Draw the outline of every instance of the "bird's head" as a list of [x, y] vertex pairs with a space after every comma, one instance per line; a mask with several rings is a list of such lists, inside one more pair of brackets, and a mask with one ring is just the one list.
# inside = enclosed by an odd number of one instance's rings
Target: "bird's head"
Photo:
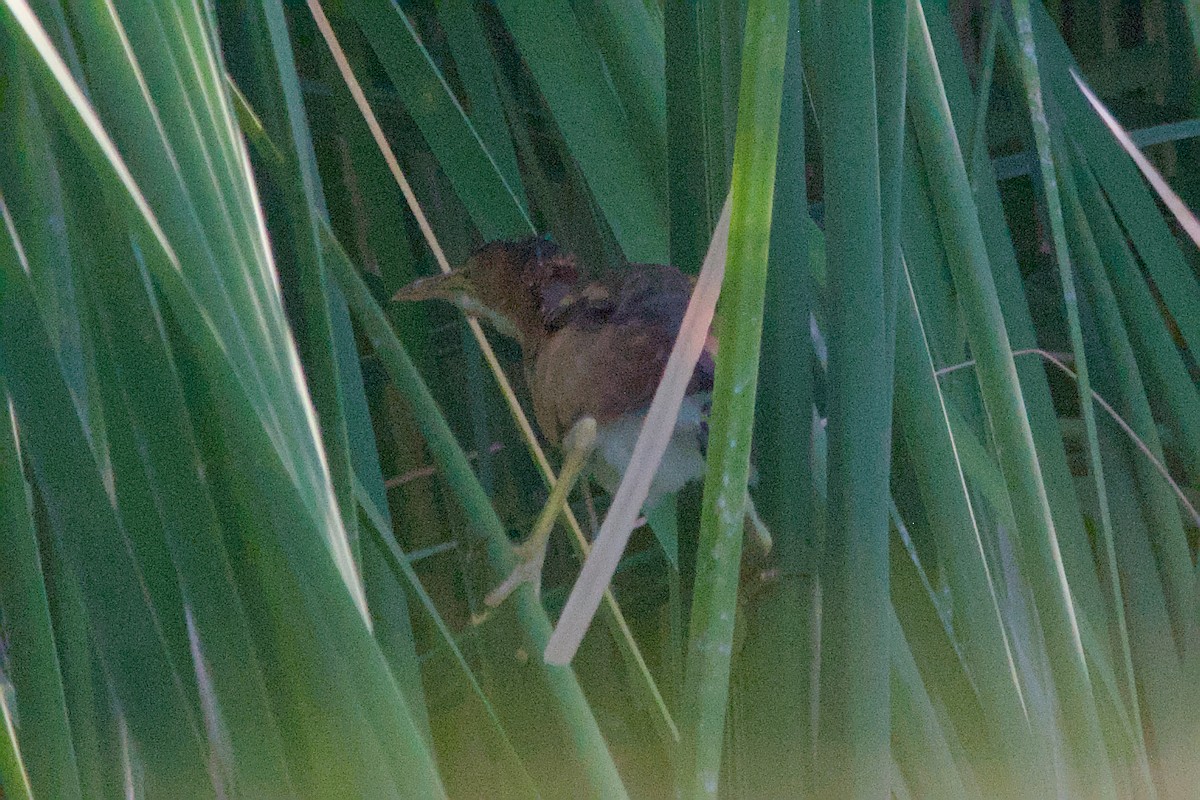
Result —
[[530, 237], [522, 240], [490, 242], [475, 252], [462, 267], [448, 273], [420, 279], [401, 289], [392, 299], [407, 302], [438, 299], [453, 303], [469, 315], [484, 319], [502, 333], [516, 339], [523, 345], [530, 343], [545, 330], [546, 319], [566, 296], [579, 278], [574, 256], [543, 237]]

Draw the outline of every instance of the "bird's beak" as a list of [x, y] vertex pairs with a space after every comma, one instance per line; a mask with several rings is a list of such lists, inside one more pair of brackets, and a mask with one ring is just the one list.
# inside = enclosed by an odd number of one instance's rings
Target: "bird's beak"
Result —
[[400, 289], [392, 299], [398, 302], [414, 302], [435, 299], [461, 304], [462, 298], [476, 295], [474, 284], [460, 271], [451, 272], [419, 279]]
[[496, 309], [489, 306], [481, 297], [478, 286], [460, 269], [448, 273], [420, 279], [399, 290], [393, 298], [396, 302], [412, 302], [435, 299], [449, 302], [460, 308], [468, 317], [485, 319], [502, 334], [521, 341], [519, 329], [513, 320]]

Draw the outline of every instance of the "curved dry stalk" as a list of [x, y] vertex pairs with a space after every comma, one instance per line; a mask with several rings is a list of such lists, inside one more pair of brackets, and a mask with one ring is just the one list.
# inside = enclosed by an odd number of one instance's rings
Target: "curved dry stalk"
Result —
[[[1134, 430], [1108, 402], [1097, 391], [1091, 390], [1092, 398], [1117, 424], [1166, 481], [1189, 516], [1193, 525], [1200, 529], [1200, 514], [1181, 487], [1172, 477], [1166, 467], [1154, 454], [1149, 447]], [[1077, 380], [1077, 374], [1053, 353], [1037, 348], [1029, 348], [1012, 352], [1014, 356], [1037, 355], [1057, 367], [1073, 380]], [[952, 373], [975, 365], [976, 361], [972, 359], [961, 363], [941, 368], [935, 371], [935, 376], [939, 378]]]
[[[339, 70], [390, 171], [400, 188], [425, 240], [443, 273], [451, 272], [451, 267], [425, 214], [394, 154], [329, 22], [318, 0], [307, 0], [307, 4]], [[557, 485], [558, 478], [538, 441], [528, 417], [521, 405], [478, 320], [468, 317], [467, 321], [528, 448], [551, 490]], [[633, 667], [642, 677], [652, 705], [659, 715], [668, 738], [677, 743], [679, 736], [678, 729], [635, 641], [624, 615], [611, 592], [606, 590], [603, 599], [611, 614], [625, 650], [634, 663]], [[564, 503], [561, 515], [570, 528], [577, 551], [586, 558], [591, 548], [570, 506]]]

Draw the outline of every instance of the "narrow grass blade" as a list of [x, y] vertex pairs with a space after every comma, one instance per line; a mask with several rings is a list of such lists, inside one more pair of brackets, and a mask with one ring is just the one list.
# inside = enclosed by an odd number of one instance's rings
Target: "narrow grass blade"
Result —
[[626, 257], [631, 261], [661, 263], [668, 259], [663, 155], [656, 153], [653, 159], [644, 159], [630, 129], [621, 123], [625, 115], [616, 94], [604, 78], [604, 67], [599, 53], [586, 39], [570, 6], [548, 0], [498, 0], [497, 5], [573, 154]]
[[[1076, 492], [1046, 372], [1035, 358], [1018, 358], [1015, 365], [1063, 560], [1073, 596], [1081, 612], [1094, 620], [1105, 620], [1108, 612]], [[992, 162], [984, 153], [976, 153], [974, 197], [985, 246], [1010, 344], [1016, 353], [1038, 348], [1039, 335], [1006, 217]], [[973, 103], [967, 70], [959, 57], [941, 59], [938, 65], [957, 133], [961, 141], [973, 116]], [[934, 4], [923, 7], [931, 40], [936, 52], [955, 53], [958, 47], [947, 10]], [[975, 437], [982, 436], [983, 407], [978, 385], [961, 387], [953, 381], [945, 384], [964, 416], [976, 425]], [[940, 366], [958, 362], [955, 352], [933, 348]], [[960, 347], [969, 343], [965, 334], [966, 315], [958, 316]], [[908, 261], [914, 277], [923, 274], [926, 264], [912, 258]], [[923, 302], [923, 312], [928, 316], [932, 308]], [[1011, 36], [1002, 39], [1006, 44]]]
[[[368, 40], [456, 190], [485, 239], [519, 235], [532, 227], [528, 215], [435, 65], [408, 18], [396, 3], [383, 3], [366, 0], [354, 0], [346, 4], [346, 9]], [[315, 11], [321, 5], [313, 0], [309, 7]]]
[[[6, 678], [11, 682], [21, 720], [21, 737], [30, 787], [35, 787], [39, 796], [63, 798], [82, 797], [61, 674], [31, 510], [31, 496], [22, 471], [22, 463], [16, 439], [15, 420], [4, 383], [0, 378], [0, 395], [4, 402], [4, 414], [0, 424], [0, 508], [5, 516], [0, 528], [6, 557], [0, 562], [0, 605], [8, 634]], [[8, 788], [12, 776], [6, 771], [3, 785]]]
[[1158, 208], [1155, 199], [1127, 156], [1079, 92], [1069, 72], [1076, 65], [1061, 36], [1040, 5], [1031, 3], [1033, 31], [1044, 68], [1043, 79], [1062, 108], [1069, 137], [1080, 146], [1102, 185], [1160, 294], [1163, 302], [1178, 326], [1183, 338], [1194, 351], [1200, 347], [1200, 286]]
[[886, 612], [890, 639], [890, 673], [891, 714], [896, 739], [894, 763], [904, 778], [904, 785], [919, 798], [965, 798], [980, 796], [976, 791], [967, 791], [973, 785], [961, 775], [922, 676], [919, 671], [894, 609], [889, 605]]
[[276, 182], [286, 197], [282, 210], [287, 222], [273, 227], [293, 233], [289, 242], [276, 242], [276, 247], [291, 256], [281, 261], [280, 279], [296, 287], [302, 307], [293, 326], [320, 426], [324, 451], [343, 524], [356, 565], [360, 568], [356, 506], [353, 496], [350, 449], [344, 408], [347, 392], [362, 390], [342, 383], [339, 371], [347, 368], [346, 361], [358, 361], [352, 340], [341, 339], [341, 344], [350, 346], [339, 351], [334, 331], [335, 316], [347, 325], [344, 301], [328, 277], [320, 245], [319, 218], [327, 216], [325, 196], [317, 166], [309, 122], [301, 96], [295, 62], [282, 5], [268, 0], [252, 18], [251, 25], [269, 46], [251, 73], [258, 77], [258, 93], [269, 100], [264, 106], [273, 111], [265, 117], [267, 135], [281, 146], [287, 168], [275, 174], [287, 178]]
[[1025, 704], [983, 539], [947, 414], [946, 399], [937, 383], [916, 297], [905, 268], [897, 320], [896, 405], [897, 422], [909, 442], [911, 460], [933, 535], [938, 538], [938, 557], [946, 560], [943, 574], [949, 589], [956, 636], [971, 674], [983, 716], [990, 729], [987, 752], [976, 754], [978, 775], [983, 787], [995, 787], [996, 793], [1020, 796], [1046, 791], [1050, 765], [1039, 760], [1028, 732]]
[[971, 192], [931, 44], [922, 12], [910, 14], [910, 89], [914, 94], [910, 109], [930, 174], [930, 184], [943, 228], [954, 230], [947, 238], [951, 267], [968, 322], [968, 334], [976, 359], [981, 389], [998, 441], [1002, 468], [1012, 496], [1021, 545], [1022, 562], [1036, 600], [1058, 698], [1061, 702], [1072, 755], [1069, 781], [1074, 790], [1097, 798], [1116, 795], [1104, 757], [1098, 718], [1078, 631], [1078, 624], [1031, 429]]
[[[1110, 506], [1097, 432], [1087, 353], [1085, 348], [1071, 252], [1068, 246], [1063, 195], [1070, 196], [1074, 189], [1073, 180], [1055, 162], [1050, 121], [1043, 93], [1037, 49], [1033, 37], [1028, 0], [1015, 0], [1014, 11], [1022, 55], [1020, 66], [1042, 181], [1042, 192], [1050, 225], [1054, 256], [1057, 264], [1077, 378], [1076, 385], [1085, 429], [1091, 475], [1095, 488], [1101, 534], [1106, 548], [1110, 587], [1114, 601], [1116, 640], [1124, 656], [1123, 666], [1129, 666], [1128, 634], [1123, 612]], [[1131, 692], [1130, 699], [1136, 703], [1136, 694]], [[1126, 675], [1132, 689], [1132, 674]], [[1190, 584], [1190, 568], [1185, 573]], [[1062, 190], [1059, 185], [1060, 173], [1063, 181]], [[1143, 751], [1140, 761], [1146, 759]]]
[[[710, 147], [709, 135], [712, 131], [706, 80], [711, 81], [713, 77], [702, 65], [704, 42], [699, 17], [699, 5], [688, 0], [669, 0], [664, 4], [666, 91], [668, 222], [670, 262], [689, 272], [701, 263], [726, 190], [724, 154], [718, 159]], [[713, 161], [719, 162], [720, 186], [713, 186], [713, 177], [719, 172]]]
[[471, 121], [513, 194], [518, 205], [527, 206], [515, 151], [505, 118], [503, 106], [496, 83], [497, 67], [486, 37], [486, 31], [472, 2], [468, 0], [438, 0], [437, 12], [454, 60], [459, 80], [463, 83], [469, 103]]
[[1093, 109], [1135, 164], [1183, 229], [1196, 245], [1200, 248], [1200, 222], [1171, 187], [1138, 148], [1129, 135], [1116, 119], [1100, 101], [1075, 70], [1071, 70], [1071, 76]]
[[8, 699], [0, 693], [0, 722], [3, 726], [3, 734], [0, 738], [0, 783], [6, 790], [6, 798], [9, 792], [16, 798], [24, 797], [31, 800], [34, 796], [31, 790], [29, 779], [23, 765]]
[[358, 512], [353, 495], [354, 475], [360, 475], [383, 499], [384, 488], [366, 404], [358, 354], [346, 304], [337, 285], [328, 277], [319, 230], [328, 214], [307, 111], [301, 99], [299, 81], [282, 8], [269, 2], [250, 18], [249, 33], [270, 46], [245, 48], [258, 56], [258, 62], [246, 71], [264, 108], [269, 109], [263, 134], [283, 159], [266, 169], [285, 201], [274, 209], [279, 218], [273, 228], [291, 233], [290, 240], [278, 236], [275, 243], [286, 255], [281, 261], [281, 281], [300, 297], [293, 325], [303, 357], [307, 378], [321, 424], [322, 438], [344, 524], [365, 585], [368, 573], [378, 580], [364, 588], [372, 614], [373, 632], [405, 697], [413, 720], [429, 748], [433, 749], [420, 672], [404, 593], [383, 563], [377, 547], [363, 548], [358, 541]]
[[[1200, 389], [1192, 379], [1167, 327], [1162, 324], [1158, 308], [1123, 234], [1090, 169], [1076, 161], [1076, 178], [1079, 188], [1078, 195], [1095, 242], [1104, 276], [1097, 275], [1097, 281], [1107, 278], [1119, 313], [1117, 318], [1101, 313], [1099, 318], [1115, 324], [1118, 318], [1127, 332], [1129, 345], [1143, 383], [1157, 389], [1143, 394], [1168, 430], [1187, 468], [1192, 485], [1200, 484]], [[1134, 424], [1139, 436], [1152, 444], [1159, 433], [1146, 424]], [[1128, 409], [1122, 413], [1136, 423], [1136, 419]], [[1146, 420], [1150, 419], [1151, 409], [1145, 409]], [[1114, 358], [1123, 350], [1113, 350]]]
[[506, 757], [511, 760], [512, 773], [506, 783], [521, 796], [537, 796], [537, 790], [507, 735], [497, 713], [474, 672], [467, 662], [452, 633], [413, 568], [408, 555], [401, 551], [382, 512], [356, 478], [355, 492], [360, 508], [370, 525], [370, 531], [388, 555], [391, 569], [400, 571], [408, 585], [432, 619], [445, 644], [450, 650], [458, 667], [483, 706], [490, 721], [494, 724]]
[[617, 95], [626, 114], [633, 138], [650, 172], [662, 174], [666, 155], [666, 116], [664, 79], [665, 57], [661, 20], [656, 23], [641, 0], [602, 0], [602, 2], [574, 7], [581, 22], [586, 14], [592, 18], [591, 29]]
[[[99, 650], [111, 661], [116, 690], [138, 736], [154, 744], [143, 752], [153, 785], [166, 791], [196, 791], [209, 783], [203, 764], [203, 746], [192, 707], [185, 696], [160, 625], [139, 584], [139, 570], [126, 548], [125, 534], [101, 482], [90, 449], [36, 312], [24, 273], [8, 255], [1, 256], [6, 279], [4, 340], [0, 356], [21, 432], [56, 535], [64, 537], [69, 569], [79, 575]], [[71, 520], [90, 520], [87, 536], [70, 535]]]

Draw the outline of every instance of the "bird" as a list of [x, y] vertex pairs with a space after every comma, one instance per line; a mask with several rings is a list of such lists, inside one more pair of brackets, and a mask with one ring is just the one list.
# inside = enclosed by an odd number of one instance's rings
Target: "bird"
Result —
[[[693, 281], [674, 266], [636, 263], [598, 278], [581, 277], [577, 256], [544, 237], [535, 236], [512, 240], [495, 240], [480, 247], [455, 271], [418, 279], [399, 290], [393, 299], [399, 302], [446, 300], [519, 343], [536, 424], [546, 440], [564, 453], [558, 481], [527, 539], [517, 547], [519, 562], [511, 575], [485, 599], [494, 608], [525, 580], [538, 589], [549, 535], [574, 482], [588, 471], [603, 489], [614, 494], [629, 463], [647, 409], [660, 381], [691, 296]], [[717, 339], [711, 332], [689, 383], [674, 431], [642, 509], [646, 511], [704, 474], [708, 411], [715, 369]], [[747, 496], [747, 527], [764, 551], [770, 550], [770, 535]]]

